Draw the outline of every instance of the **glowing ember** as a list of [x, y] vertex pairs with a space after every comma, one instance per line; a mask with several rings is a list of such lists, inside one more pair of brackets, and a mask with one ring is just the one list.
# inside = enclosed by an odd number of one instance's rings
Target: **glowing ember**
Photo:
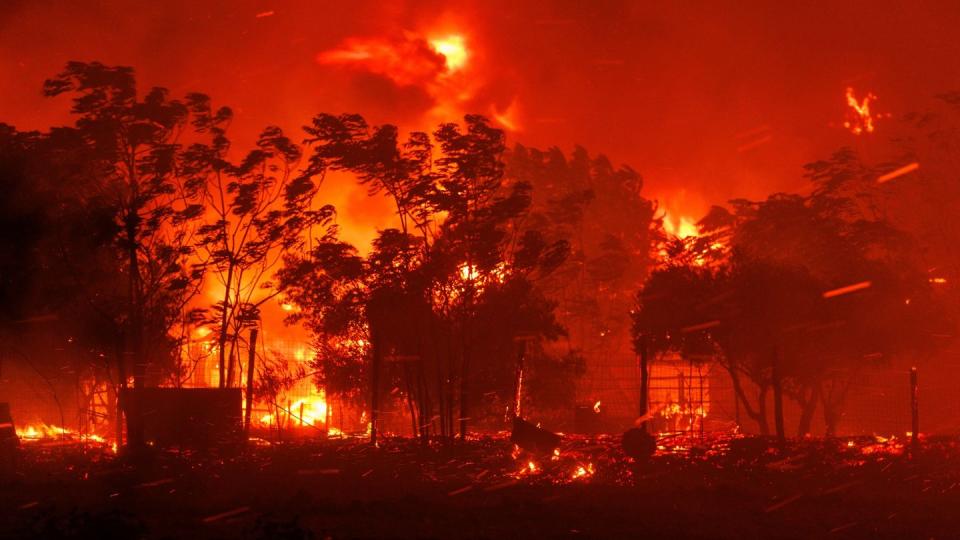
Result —
[[594, 468], [593, 463], [588, 463], [586, 466], [578, 465], [573, 474], [571, 478], [575, 480], [578, 479], [593, 476], [594, 472]]

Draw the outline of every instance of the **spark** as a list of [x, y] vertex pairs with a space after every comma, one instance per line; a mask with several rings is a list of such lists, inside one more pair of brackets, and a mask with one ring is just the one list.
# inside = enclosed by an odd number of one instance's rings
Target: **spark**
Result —
[[877, 178], [877, 183], [884, 183], [919, 169], [919, 165], [916, 161], [881, 176]]
[[264, 18], [274, 16], [275, 12], [271, 10], [272, 11], [267, 11], [259, 13], [258, 13], [254, 16], [257, 18]]
[[836, 297], [872, 287], [871, 281], [864, 281], [858, 283], [826, 291], [821, 296], [826, 299]]

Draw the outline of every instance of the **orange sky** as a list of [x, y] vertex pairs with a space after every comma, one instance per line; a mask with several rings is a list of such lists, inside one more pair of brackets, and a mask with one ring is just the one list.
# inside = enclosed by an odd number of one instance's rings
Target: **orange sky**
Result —
[[[407, 129], [423, 129], [462, 111], [499, 115], [511, 141], [537, 146], [580, 144], [637, 168], [647, 180], [647, 193], [677, 212], [694, 215], [733, 197], [755, 197], [799, 185], [800, 166], [847, 143], [869, 154], [883, 136], [882, 122], [873, 135], [857, 137], [843, 129], [847, 86], [876, 94], [875, 108], [895, 115], [923, 108], [935, 94], [960, 88], [960, 7], [954, 2], [817, 2], [794, 8], [779, 2], [534, 2], [336, 1], [170, 0], [159, 2], [7, 0], [0, 7], [0, 120], [25, 128], [42, 128], [62, 121], [66, 102], [43, 100], [40, 83], [72, 58], [135, 66], [142, 86], [162, 84], [178, 95], [196, 89], [235, 109], [234, 135], [238, 145], [250, 141], [261, 127], [271, 122], [293, 131], [317, 112], [359, 112], [375, 123], [393, 122]], [[388, 205], [367, 199], [363, 190], [336, 179], [327, 186], [324, 197], [338, 206], [348, 240], [361, 241], [387, 222]], [[437, 49], [437, 39], [460, 38], [468, 56], [454, 69]]]

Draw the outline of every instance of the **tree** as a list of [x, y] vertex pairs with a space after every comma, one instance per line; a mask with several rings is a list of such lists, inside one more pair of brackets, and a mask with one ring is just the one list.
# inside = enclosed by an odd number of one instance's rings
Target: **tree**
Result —
[[[305, 320], [320, 343], [324, 346], [334, 364], [347, 357], [353, 373], [361, 373], [357, 358], [364, 355], [370, 382], [372, 433], [376, 436], [383, 374], [406, 394], [415, 435], [428, 436], [430, 429], [452, 436], [458, 416], [460, 436], [466, 435], [468, 417], [477, 409], [470, 398], [489, 385], [503, 384], [502, 376], [487, 378], [487, 374], [513, 373], [514, 354], [509, 350], [518, 328], [495, 324], [511, 314], [500, 312], [494, 318], [485, 306], [506, 297], [533, 332], [552, 338], [559, 335], [554, 322], [545, 326], [530, 321], [551, 321], [552, 303], [541, 301], [530, 279], [555, 269], [565, 256], [565, 242], [548, 243], [534, 231], [523, 231], [517, 225], [530, 203], [528, 184], [503, 182], [503, 134], [480, 117], [466, 116], [465, 127], [443, 123], [431, 137], [415, 132], [402, 146], [392, 125], [370, 128], [358, 115], [318, 115], [307, 129], [312, 150], [308, 168], [319, 173], [332, 168], [352, 172], [375, 193], [385, 192], [394, 200], [401, 228], [381, 231], [369, 256], [361, 262], [352, 247], [335, 242], [319, 244], [308, 255], [288, 263], [285, 281], [291, 283], [290, 297], [304, 310], [294, 318]], [[489, 365], [473, 365], [481, 347], [497, 344]], [[433, 160], [434, 142], [439, 153]]]
[[[585, 357], [589, 369], [596, 379], [620, 357], [625, 365], [634, 361], [630, 350], [630, 313], [634, 300], [632, 293], [643, 281], [653, 266], [654, 250], [658, 237], [654, 203], [642, 196], [643, 181], [638, 173], [626, 166], [614, 167], [605, 156], [591, 156], [584, 148], [576, 147], [568, 156], [556, 147], [543, 151], [518, 145], [505, 156], [507, 177], [533, 185], [533, 198], [529, 215], [524, 218], [523, 226], [543, 236], [543, 243], [565, 241], [570, 247], [570, 256], [538, 284], [548, 297], [558, 301], [557, 316], [570, 334], [565, 341], [569, 353]], [[580, 391], [594, 392], [590, 387]]]
[[183, 167], [191, 185], [200, 187], [205, 211], [205, 222], [198, 230], [197, 246], [202, 254], [203, 264], [212, 268], [222, 288], [222, 300], [214, 305], [212, 323], [217, 334], [219, 384], [221, 388], [231, 386], [241, 378], [234, 373], [238, 364], [236, 347], [243, 329], [258, 324], [260, 306], [283, 292], [270, 279], [285, 255], [300, 248], [313, 227], [329, 225], [334, 213], [332, 206], [312, 207], [320, 184], [312, 170], [298, 171], [302, 150], [276, 127], [268, 127], [261, 133], [254, 148], [236, 165], [228, 160], [230, 144], [226, 131], [232, 116], [230, 109], [222, 107], [214, 111], [208, 97], [198, 94], [190, 94], [188, 100], [192, 124], [199, 133], [208, 135], [210, 141], [193, 143], [184, 154]]
[[[661, 336], [659, 349], [711, 351], [728, 370], [737, 395], [748, 415], [757, 421], [763, 434], [768, 430], [765, 402], [768, 388], [779, 389], [802, 407], [799, 434], [807, 434], [817, 405], [822, 406], [828, 435], [835, 433], [848, 389], [870, 364], [897, 354], [907, 354], [930, 343], [931, 321], [943, 321], [909, 236], [893, 228], [880, 214], [874, 186], [866, 180], [874, 176], [851, 152], [843, 150], [826, 160], [807, 165], [808, 177], [815, 185], [811, 196], [775, 194], [760, 202], [732, 201], [733, 212], [715, 207], [700, 224], [702, 237], [678, 247], [672, 264], [654, 274], [640, 295], [635, 321], [634, 335]], [[739, 376], [746, 375], [759, 390], [756, 406], [750, 404]], [[727, 243], [721, 250], [710, 248], [719, 242]], [[858, 288], [846, 292], [843, 287], [856, 284]], [[713, 322], [703, 327], [696, 320]], [[778, 417], [778, 435], [783, 432]]]
[[[168, 338], [168, 331], [180, 310], [196, 292], [201, 272], [189, 264], [193, 221], [202, 211], [198, 186], [183, 181], [177, 169], [178, 141], [187, 124], [188, 109], [181, 101], [169, 99], [166, 89], [154, 88], [139, 99], [132, 68], [111, 67], [96, 63], [70, 62], [59, 75], [44, 82], [46, 96], [73, 95], [72, 113], [78, 117], [73, 131], [82, 139], [91, 174], [95, 176], [98, 195], [109, 203], [117, 229], [115, 244], [118, 254], [123, 254], [123, 266], [127, 279], [127, 305], [125, 312], [126, 351], [133, 360], [132, 371], [134, 387], [144, 387], [149, 365], [157, 360], [154, 351], [170, 350], [161, 346], [146, 347], [148, 342], [158, 345]], [[128, 418], [131, 441], [138, 444], [141, 433], [136, 418]], [[126, 385], [126, 361], [119, 364], [121, 388]]]

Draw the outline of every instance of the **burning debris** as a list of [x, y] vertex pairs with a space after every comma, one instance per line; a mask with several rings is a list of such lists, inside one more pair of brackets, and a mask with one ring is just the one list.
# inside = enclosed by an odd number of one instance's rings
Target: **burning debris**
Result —
[[855, 135], [860, 135], [864, 133], [872, 133], [875, 129], [875, 122], [881, 119], [890, 117], [890, 113], [877, 113], [871, 110], [871, 103], [877, 101], [877, 96], [870, 92], [867, 92], [862, 99], [857, 99], [853, 87], [847, 87], [845, 96], [846, 103], [849, 108], [847, 118], [844, 122], [843, 126]]

